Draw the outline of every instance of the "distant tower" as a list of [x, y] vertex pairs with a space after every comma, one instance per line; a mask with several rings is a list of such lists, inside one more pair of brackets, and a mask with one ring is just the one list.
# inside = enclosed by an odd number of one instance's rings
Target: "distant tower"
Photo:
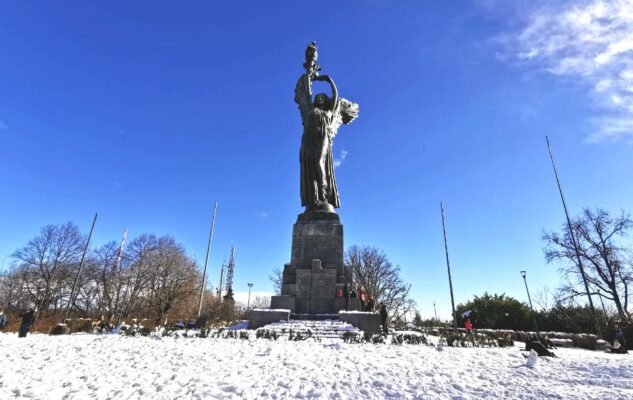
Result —
[[223, 260], [221, 268], [220, 281], [217, 291], [217, 297], [221, 299], [222, 295], [223, 283], [224, 272], [225, 268], [226, 260]]
[[233, 281], [235, 266], [235, 248], [236, 247], [232, 246], [229, 261], [227, 275], [226, 290], [226, 294], [224, 297], [225, 300], [233, 300]]

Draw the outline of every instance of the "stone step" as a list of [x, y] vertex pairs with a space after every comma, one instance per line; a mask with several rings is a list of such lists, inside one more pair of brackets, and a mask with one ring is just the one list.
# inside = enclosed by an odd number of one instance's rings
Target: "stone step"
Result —
[[295, 320], [294, 319], [287, 321], [282, 321], [266, 325], [259, 329], [268, 329], [276, 331], [282, 336], [289, 336], [291, 330], [296, 333], [306, 334], [310, 330], [312, 337], [335, 339], [340, 339], [344, 332], [351, 331], [355, 332], [360, 331], [356, 327], [344, 322], [336, 320]]
[[313, 321], [334, 320], [338, 320], [338, 314], [297, 314], [293, 313], [290, 315], [290, 319], [295, 320], [300, 320], [304, 321], [309, 320]]

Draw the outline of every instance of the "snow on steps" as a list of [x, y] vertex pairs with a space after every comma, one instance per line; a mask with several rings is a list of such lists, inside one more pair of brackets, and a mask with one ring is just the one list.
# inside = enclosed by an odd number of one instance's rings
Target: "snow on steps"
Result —
[[345, 332], [360, 332], [359, 329], [348, 323], [337, 320], [292, 320], [282, 321], [266, 325], [258, 329], [266, 329], [276, 331], [280, 336], [289, 336], [290, 330], [296, 333], [305, 334], [311, 331], [312, 337], [317, 338], [340, 339]]

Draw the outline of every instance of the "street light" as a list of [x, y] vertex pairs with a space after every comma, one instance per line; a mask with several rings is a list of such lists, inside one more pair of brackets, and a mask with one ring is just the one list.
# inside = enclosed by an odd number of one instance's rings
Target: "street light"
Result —
[[535, 315], [534, 310], [532, 304], [530, 295], [526, 279], [526, 271], [520, 271], [521, 275], [522, 276], [524, 281], [529, 302], [532, 313], [533, 321], [535, 330], [537, 334], [537, 336], [540, 336], [538, 329]]
[[251, 289], [253, 285], [253, 283], [248, 283], [249, 291], [247, 305], [247, 312], [249, 311], [250, 305], [250, 301]]

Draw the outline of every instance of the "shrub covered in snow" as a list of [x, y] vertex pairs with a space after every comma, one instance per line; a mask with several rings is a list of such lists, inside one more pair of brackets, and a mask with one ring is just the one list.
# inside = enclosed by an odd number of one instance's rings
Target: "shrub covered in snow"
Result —
[[293, 341], [302, 341], [313, 338], [313, 334], [311, 330], [310, 329], [304, 330], [300, 330], [296, 331], [292, 329], [289, 330], [289, 335], [288, 340]]
[[392, 344], [411, 344], [415, 345], [424, 344], [424, 345], [428, 344], [427, 338], [422, 334], [418, 332], [412, 331], [395, 331], [392, 336]]
[[259, 339], [264, 339], [277, 340], [280, 335], [277, 330], [265, 328], [258, 328], [256, 332], [256, 338]]
[[227, 328], [220, 328], [218, 329], [212, 329], [207, 332], [205, 337], [218, 338], [229, 339], [233, 339], [250, 340], [250, 335], [247, 330], [235, 330]]

